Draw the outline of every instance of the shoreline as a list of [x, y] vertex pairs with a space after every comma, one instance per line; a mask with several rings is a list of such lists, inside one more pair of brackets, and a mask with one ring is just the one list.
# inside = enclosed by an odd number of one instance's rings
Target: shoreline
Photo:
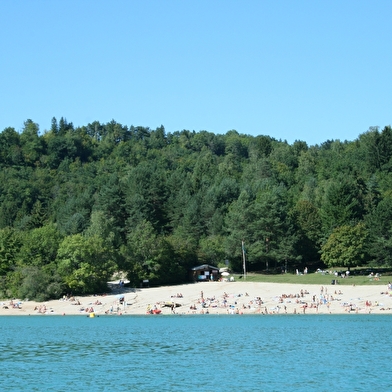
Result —
[[57, 315], [75, 315], [88, 316], [113, 315], [145, 315], [154, 310], [162, 315], [225, 314], [237, 314], [241, 315], [254, 314], [266, 315], [287, 314], [392, 314], [392, 291], [388, 289], [388, 285], [368, 286], [348, 286], [330, 285], [322, 286], [307, 284], [302, 284], [239, 282], [201, 282], [173, 286], [133, 289], [124, 288], [116, 293], [100, 295], [83, 296], [67, 299], [52, 300], [43, 302], [17, 300], [0, 300], [0, 316]]

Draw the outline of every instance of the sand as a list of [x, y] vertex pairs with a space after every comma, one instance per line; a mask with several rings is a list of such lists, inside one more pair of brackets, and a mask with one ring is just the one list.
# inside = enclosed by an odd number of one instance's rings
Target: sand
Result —
[[[47, 301], [42, 303], [17, 299], [0, 301], [0, 316], [13, 315], [77, 315], [88, 316], [92, 310], [95, 316], [108, 315], [146, 315], [148, 309], [159, 309], [163, 315], [180, 314], [317, 314], [392, 314], [392, 291], [388, 289], [388, 285], [370, 286], [363, 286], [333, 285], [325, 286], [293, 284], [241, 282], [206, 282], [154, 288], [128, 289], [116, 287], [110, 294], [78, 297]], [[124, 301], [120, 302], [120, 292], [124, 297]], [[170, 306], [173, 302], [177, 305], [174, 309]]]

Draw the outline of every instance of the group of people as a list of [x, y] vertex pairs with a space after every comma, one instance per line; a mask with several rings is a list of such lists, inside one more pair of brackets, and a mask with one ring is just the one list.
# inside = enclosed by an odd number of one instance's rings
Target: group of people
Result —
[[33, 309], [39, 313], [44, 314], [47, 312], [47, 308], [45, 304], [41, 304], [43, 305], [37, 306]]
[[8, 308], [17, 309], [21, 309], [21, 302], [16, 302], [13, 300], [12, 299], [9, 303], [9, 305], [7, 305], [4, 303], [2, 303], [3, 307], [3, 309], [10, 309]]
[[[160, 310], [156, 304], [155, 303], [152, 307], [150, 304], [148, 304], [146, 313], [149, 314], [160, 314], [161, 312], [161, 308]], [[172, 307], [172, 311], [173, 313], [173, 309]]]
[[[303, 271], [303, 273], [305, 276], [308, 272], [308, 268], [306, 266]], [[296, 271], [296, 275], [302, 275], [302, 274], [297, 268]]]

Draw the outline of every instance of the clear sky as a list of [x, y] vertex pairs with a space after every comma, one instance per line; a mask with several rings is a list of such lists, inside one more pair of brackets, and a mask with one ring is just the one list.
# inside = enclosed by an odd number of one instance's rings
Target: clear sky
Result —
[[113, 0], [1, 0], [0, 5], [1, 24], [0, 31], [1, 60], [0, 65], [0, 131], [9, 126], [21, 131], [25, 120], [30, 119], [39, 124], [41, 133], [50, 128], [52, 117], [63, 117], [76, 126], [86, 125], [96, 120], [105, 123], [113, 119], [124, 125], [139, 125], [154, 128], [164, 125], [167, 133], [185, 129], [221, 133], [234, 129], [243, 134], [266, 135], [292, 143], [296, 140], [304, 140], [310, 145], [319, 144], [329, 139], [354, 140], [372, 126], [383, 127], [392, 123], [392, 1], [334, 0], [243, 0]]

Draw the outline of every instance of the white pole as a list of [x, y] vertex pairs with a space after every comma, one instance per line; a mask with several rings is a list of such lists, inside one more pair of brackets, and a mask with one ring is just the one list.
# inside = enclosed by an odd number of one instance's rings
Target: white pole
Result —
[[246, 263], [245, 252], [244, 241], [242, 241], [242, 247], [243, 263], [244, 279], [246, 279]]

